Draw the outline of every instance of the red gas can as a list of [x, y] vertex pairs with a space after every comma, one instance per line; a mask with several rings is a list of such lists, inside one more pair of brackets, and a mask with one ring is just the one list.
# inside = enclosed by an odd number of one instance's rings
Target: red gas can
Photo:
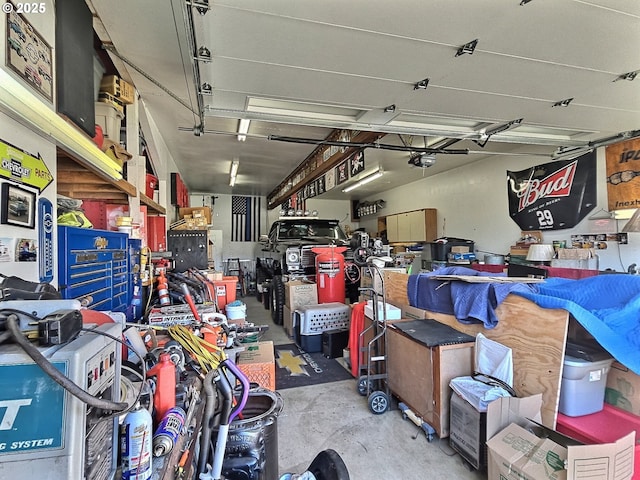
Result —
[[345, 302], [345, 285], [344, 258], [342, 254], [348, 248], [331, 246], [332, 247], [320, 247], [312, 248], [312, 251], [317, 254], [315, 259], [316, 269], [316, 279], [318, 295], [318, 303]]
[[147, 371], [147, 377], [156, 377], [156, 388], [154, 393], [155, 423], [160, 423], [166, 412], [176, 406], [176, 370], [175, 365], [172, 361], [169, 353], [160, 353], [159, 362]]

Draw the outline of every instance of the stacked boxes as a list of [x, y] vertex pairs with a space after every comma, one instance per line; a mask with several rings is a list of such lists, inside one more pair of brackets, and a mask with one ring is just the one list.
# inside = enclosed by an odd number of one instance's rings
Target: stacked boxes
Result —
[[237, 361], [237, 365], [241, 371], [246, 374], [250, 382], [254, 382], [261, 386], [270, 390], [275, 391], [275, 364], [274, 347], [272, 341], [265, 341], [246, 344], [246, 349], [238, 354]]
[[295, 281], [290, 281], [285, 284], [285, 305], [283, 311], [283, 327], [288, 336], [293, 337], [293, 319], [292, 312], [301, 307], [318, 304], [317, 287], [316, 283], [300, 281]]
[[116, 98], [120, 104], [133, 104], [135, 97], [135, 92], [132, 85], [115, 75], [104, 75], [100, 84], [100, 92], [108, 94]]

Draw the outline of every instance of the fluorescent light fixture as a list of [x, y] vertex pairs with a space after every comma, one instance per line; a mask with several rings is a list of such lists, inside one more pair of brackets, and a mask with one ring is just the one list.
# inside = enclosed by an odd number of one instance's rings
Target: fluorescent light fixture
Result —
[[250, 124], [250, 120], [248, 119], [240, 119], [239, 122], [238, 131], [238, 135], [237, 137], [238, 141], [245, 141], [246, 139]]
[[239, 166], [239, 162], [238, 160], [234, 160], [231, 164], [230, 173], [230, 180], [229, 184], [232, 188], [235, 184], [238, 170]]
[[342, 190], [343, 193], [347, 193], [353, 190], [371, 182], [379, 178], [384, 174], [383, 170], [379, 168], [379, 169], [372, 173], [364, 177], [360, 180], [353, 184], [347, 187]]
[[58, 114], [44, 103], [37, 96], [15, 79], [6, 71], [0, 68], [0, 110], [6, 113], [14, 119], [31, 129], [37, 134], [56, 143], [60, 147], [84, 164], [94, 168], [108, 178], [115, 180], [122, 179], [122, 167], [98, 148], [92, 139], [61, 118]]

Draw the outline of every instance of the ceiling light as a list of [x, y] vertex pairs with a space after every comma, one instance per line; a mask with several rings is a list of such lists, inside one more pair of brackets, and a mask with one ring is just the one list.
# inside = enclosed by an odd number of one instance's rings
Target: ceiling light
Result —
[[572, 98], [574, 97], [570, 98], [555, 102], [552, 106], [553, 107], [568, 107], [574, 98]]
[[212, 93], [212, 86], [208, 82], [204, 82], [201, 86], [201, 91], [199, 92], [203, 95], [211, 95]]
[[201, 46], [198, 50], [196, 60], [200, 61], [209, 62], [211, 61], [211, 54], [210, 50], [206, 47], [205, 46]]
[[478, 42], [478, 39], [476, 39], [470, 42], [469, 42], [462, 46], [457, 50], [456, 57], [465, 54], [473, 54]]
[[629, 72], [622, 74], [615, 79], [614, 82], [620, 80], [624, 80], [633, 81], [636, 77], [638, 73], [638, 71], [631, 71], [633, 72]]
[[396, 111], [396, 105], [394, 104], [392, 104], [384, 108], [384, 112], [387, 113], [392, 113]]
[[238, 170], [239, 166], [239, 162], [238, 160], [234, 160], [231, 164], [230, 171], [230, 179], [229, 184], [232, 188], [235, 184]]
[[353, 184], [347, 187], [342, 190], [343, 193], [347, 193], [353, 190], [371, 182], [379, 178], [384, 174], [383, 170], [379, 168], [379, 169], [372, 173], [364, 177], [360, 180]]
[[429, 83], [429, 79], [427, 78], [415, 83], [414, 86], [414, 90], [421, 89], [427, 89]]
[[241, 119], [239, 120], [238, 131], [238, 135], [237, 137], [238, 141], [245, 141], [246, 139], [250, 124], [250, 120], [248, 119]]

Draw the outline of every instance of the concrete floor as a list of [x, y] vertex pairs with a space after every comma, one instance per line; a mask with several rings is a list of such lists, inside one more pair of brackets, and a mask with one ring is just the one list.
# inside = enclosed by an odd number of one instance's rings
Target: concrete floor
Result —
[[[330, 448], [338, 452], [348, 468], [351, 480], [364, 480], [379, 479], [390, 480], [485, 479], [486, 474], [470, 470], [463, 462], [460, 456], [449, 447], [447, 439], [435, 438], [429, 443], [423, 432], [409, 420], [403, 420], [403, 416], [392, 401], [393, 409], [380, 415], [374, 415], [368, 408], [367, 399], [357, 393], [356, 379], [324, 384], [278, 391], [284, 400], [284, 408], [277, 421], [278, 435], [279, 473], [303, 473], [319, 451]], [[255, 297], [246, 297], [242, 300], [247, 304], [247, 320], [257, 325], [268, 325], [269, 329], [262, 339], [271, 340], [276, 344], [291, 343], [281, 326], [274, 325], [269, 313]]]

